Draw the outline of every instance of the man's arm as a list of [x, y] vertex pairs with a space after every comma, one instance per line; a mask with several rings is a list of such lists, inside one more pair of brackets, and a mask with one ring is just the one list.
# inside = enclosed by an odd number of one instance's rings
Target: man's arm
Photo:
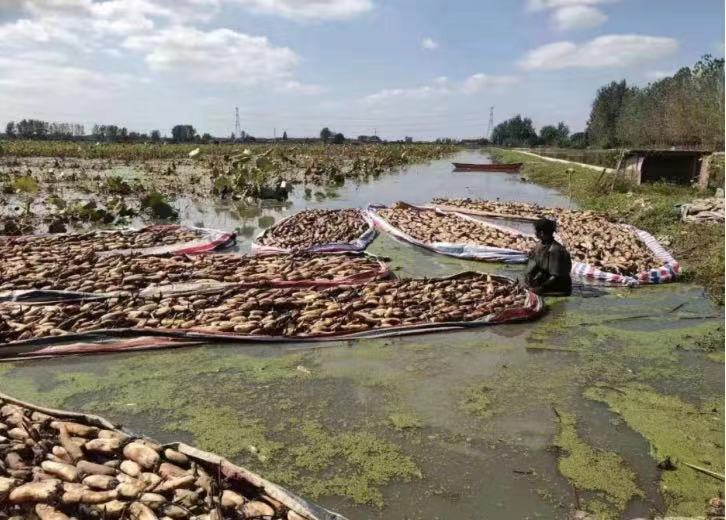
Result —
[[541, 271], [535, 259], [534, 251], [529, 252], [529, 257], [525, 273], [525, 280], [528, 285], [532, 285], [535, 281], [541, 275]]

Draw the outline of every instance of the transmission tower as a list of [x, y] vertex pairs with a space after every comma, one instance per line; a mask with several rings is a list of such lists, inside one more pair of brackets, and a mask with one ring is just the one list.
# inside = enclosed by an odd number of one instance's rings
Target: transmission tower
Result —
[[490, 106], [488, 125], [486, 134], [486, 138], [489, 139], [491, 138], [491, 134], [493, 130], [494, 122], [494, 106]]
[[238, 107], [235, 107], [235, 127], [234, 134], [235, 138], [240, 138], [242, 137], [242, 133], [240, 121], [239, 111]]

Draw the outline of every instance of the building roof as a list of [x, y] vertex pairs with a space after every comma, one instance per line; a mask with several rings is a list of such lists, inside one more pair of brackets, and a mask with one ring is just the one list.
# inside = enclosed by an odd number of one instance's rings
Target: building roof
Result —
[[702, 150], [682, 150], [660, 149], [630, 149], [626, 151], [625, 156], [640, 155], [649, 155], [670, 156], [674, 157], [710, 155], [715, 152]]

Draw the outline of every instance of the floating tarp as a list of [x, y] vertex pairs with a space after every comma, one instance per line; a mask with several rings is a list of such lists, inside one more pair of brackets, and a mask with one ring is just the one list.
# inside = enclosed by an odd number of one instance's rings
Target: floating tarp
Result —
[[131, 248], [107, 252], [103, 254], [125, 254], [140, 253], [148, 255], [156, 255], [170, 253], [181, 255], [189, 255], [221, 250], [233, 246], [236, 241], [236, 234], [213, 229], [172, 225], [156, 225], [141, 229], [157, 229], [161, 230], [170, 229], [187, 229], [195, 231], [199, 234], [199, 238], [173, 244], [156, 246], [139, 250]]
[[[438, 253], [459, 258], [494, 262], [515, 263], [526, 263], [528, 258], [527, 251], [518, 250], [481, 244], [442, 242], [425, 242], [414, 237], [393, 225], [380, 214], [380, 210], [386, 209], [386, 206], [378, 205], [369, 205], [367, 209], [369, 215], [376, 227], [401, 240]], [[425, 212], [432, 212], [442, 215], [453, 215], [467, 223], [475, 223], [479, 226], [492, 228], [511, 235], [521, 237], [534, 238], [515, 229], [482, 221], [462, 213], [452, 213], [444, 212], [435, 208], [430, 208], [405, 204], [406, 208], [416, 211]]]
[[10, 236], [0, 236], [0, 254], [18, 251], [47, 254], [55, 250], [67, 251], [68, 250], [91, 251], [101, 255], [136, 254], [156, 255], [165, 253], [184, 254], [193, 254], [218, 250], [231, 246], [235, 243], [236, 234], [212, 229], [182, 226], [175, 224], [160, 224], [137, 229], [111, 230], [97, 230], [89, 232]]
[[[539, 296], [520, 287], [508, 278], [467, 272], [446, 278], [345, 286], [320, 290], [300, 289], [271, 293], [257, 291], [254, 296], [242, 289], [235, 292], [227, 289], [208, 302], [211, 312], [209, 326], [192, 326], [184, 328], [165, 328], [156, 324], [142, 327], [102, 327], [116, 322], [109, 319], [124, 320], [148, 304], [143, 302], [125, 311], [110, 311], [112, 307], [95, 309], [95, 313], [105, 313], [93, 330], [67, 330], [58, 336], [48, 329], [46, 334], [10, 341], [0, 346], [0, 359], [4, 360], [137, 350], [183, 347], [205, 342], [262, 343], [339, 341], [397, 336], [480, 327], [502, 323], [535, 319], [544, 311], [543, 302]], [[366, 313], [371, 295], [382, 294], [391, 288], [393, 297], [391, 307], [397, 305], [395, 288], [407, 282], [421, 284], [421, 299], [434, 303], [445, 302], [444, 310], [438, 311], [438, 321], [426, 320], [426, 308], [417, 309], [407, 320], [379, 317]], [[352, 304], [348, 315], [340, 309], [341, 320], [333, 332], [315, 329], [314, 323], [303, 327], [304, 333], [294, 335], [266, 334], [255, 331], [265, 330], [263, 326], [282, 319], [286, 320], [285, 330], [297, 330], [306, 319], [324, 318], [323, 313], [311, 309], [334, 309], [347, 299]], [[261, 323], [252, 332], [235, 332], [236, 328], [216, 321], [216, 313], [226, 318], [246, 306], [247, 317], [236, 323], [244, 324], [253, 319]], [[434, 292], [443, 282], [463, 282], [463, 286], [456, 288], [456, 298], [446, 299]], [[492, 285], [483, 293], [467, 295], [463, 288], [485, 283]], [[75, 316], [81, 306], [72, 304], [59, 314]], [[22, 321], [18, 307], [0, 310]], [[189, 316], [204, 316], [205, 309], [199, 305]], [[298, 305], [288, 302], [284, 298], [298, 298]], [[229, 305], [232, 310], [218, 309], [220, 303]], [[238, 302], [251, 302], [256, 298], [262, 299], [258, 305]], [[172, 301], [164, 305], [178, 306], [179, 302]], [[92, 312], [85, 303], [85, 312]], [[376, 303], [373, 308], [385, 308]], [[318, 318], [310, 318], [317, 312]]]
[[[2, 483], [9, 487], [3, 497], [3, 511], [15, 517], [29, 518], [37, 508], [48, 513], [57, 511], [64, 516], [47, 516], [43, 518], [65, 518], [78, 516], [81, 509], [96, 510], [102, 519], [116, 510], [128, 511], [130, 518], [136, 518], [139, 509], [150, 513], [143, 518], [157, 518], [150, 512], [156, 508], [159, 518], [174, 505], [175, 488], [190, 488], [198, 494], [198, 499], [182, 508], [175, 508], [187, 515], [192, 508], [194, 515], [225, 511], [225, 518], [240, 515], [234, 511], [243, 502], [256, 502], [257, 508], [274, 513], [263, 517], [272, 519], [345, 520], [342, 516], [313, 503], [245, 468], [236, 465], [221, 456], [201, 450], [180, 442], [161, 444], [123, 428], [100, 416], [71, 412], [38, 406], [0, 393], [0, 419], [22, 420], [25, 430], [51, 442], [44, 448], [39, 444], [32, 450], [21, 450], [31, 454], [25, 464], [40, 471], [40, 465], [32, 458], [41, 455], [41, 450], [75, 441], [87, 443], [109, 440], [102, 455], [95, 450], [75, 448], [53, 450], [53, 454], [65, 453], [66, 460], [56, 456], [53, 468], [42, 466], [45, 473], [59, 467], [57, 487], [53, 483], [46, 494], [22, 500], [14, 497], [13, 490], [30, 481], [35, 473], [14, 471], [13, 478]], [[93, 475], [94, 465], [110, 460], [122, 461], [131, 457], [145, 463], [147, 480], [128, 480], [146, 485], [145, 491], [153, 492], [164, 501], [139, 506], [137, 499], [126, 499], [119, 495], [102, 499], [103, 494], [83, 483], [62, 483], [67, 473]], [[16, 441], [1, 437], [0, 447], [10, 450]], [[107, 464], [102, 474], [116, 475], [117, 470]], [[4, 471], [0, 468], [0, 476], [11, 476]], [[227, 500], [221, 499], [223, 492], [227, 493]], [[74, 491], [78, 500], [71, 500]], [[70, 454], [77, 450], [76, 457]]]
[[74, 301], [133, 294], [146, 298], [163, 295], [191, 293], [241, 285], [255, 286], [262, 283], [283, 287], [331, 286], [343, 284], [360, 283], [391, 277], [391, 273], [386, 264], [375, 256], [363, 253], [317, 254], [298, 253], [255, 256], [232, 254], [166, 255], [120, 255], [101, 258], [83, 255], [83, 264], [74, 263], [75, 257], [58, 256], [58, 262], [64, 265], [52, 269], [55, 260], [45, 258], [33, 264], [21, 256], [17, 262], [9, 263], [4, 277], [0, 272], [0, 287], [8, 289], [0, 292], [0, 301], [47, 303]]
[[[573, 262], [572, 274], [608, 284], [635, 286], [641, 284], [654, 284], [672, 282], [677, 279], [681, 272], [680, 265], [661, 245], [651, 234], [632, 226], [623, 225], [630, 229], [648, 248], [652, 253], [654, 257], [663, 262], [662, 266], [645, 270], [632, 276], [609, 272], [607, 266], [599, 267], [583, 262]], [[562, 242], [567, 246], [566, 241]]]
[[[440, 211], [492, 218], [522, 219], [528, 221], [542, 217], [552, 219], [558, 222], [558, 232], [556, 236], [569, 250], [573, 260], [572, 275], [606, 284], [634, 286], [641, 284], [665, 283], [675, 281], [681, 272], [680, 265], [650, 233], [627, 224], [610, 222], [606, 216], [589, 212], [558, 208], [546, 208], [535, 205], [523, 203], [462, 199], [456, 200], [435, 199], [434, 207]], [[621, 237], [639, 245], [650, 259], [640, 270], [635, 269], [629, 272], [618, 272], [605, 258], [597, 265], [590, 260], [586, 261], [578, 260], [579, 255], [589, 255], [595, 247], [603, 248], [607, 251], [613, 251], [613, 243], [602, 244], [597, 242], [597, 238], [585, 233], [581, 221], [586, 219], [592, 221], [600, 220], [602, 229], [607, 226], [617, 230], [612, 234], [616, 238]]]
[[275, 234], [277, 230], [283, 229], [297, 218], [302, 212], [290, 216], [283, 219], [257, 236], [251, 247], [252, 252], [258, 254], [304, 252], [324, 253], [357, 252], [363, 251], [374, 240], [376, 233], [373, 223], [366, 212], [361, 210], [304, 210], [310, 212], [316, 211], [321, 213], [321, 222], [307, 226], [313, 230], [317, 227], [322, 228], [326, 227], [325, 213], [355, 211], [361, 220], [364, 230], [360, 235], [353, 239], [345, 241], [342, 237], [336, 240], [306, 245], [302, 247], [288, 247], [273, 245], [267, 245], [263, 243], [266, 239]]

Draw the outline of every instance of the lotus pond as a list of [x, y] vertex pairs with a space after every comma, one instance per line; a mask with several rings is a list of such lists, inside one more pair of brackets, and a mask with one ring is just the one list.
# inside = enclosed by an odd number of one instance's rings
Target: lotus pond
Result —
[[[183, 440], [225, 456], [348, 517], [397, 519], [566, 518], [576, 509], [590, 511], [596, 519], [704, 515], [708, 499], [722, 491], [723, 482], [685, 466], [685, 462], [723, 475], [723, 415], [724, 355], [723, 308], [713, 305], [698, 286], [681, 283], [634, 289], [604, 289], [578, 285], [572, 298], [548, 298], [549, 313], [537, 322], [393, 339], [321, 344], [319, 348], [296, 344], [258, 346], [211, 345], [181, 350], [69, 358], [0, 365], [0, 390], [33, 403], [101, 414], [161, 441]], [[568, 207], [569, 200], [561, 194], [501, 173], [452, 173], [448, 158], [403, 168], [398, 173], [328, 185], [296, 185], [286, 203], [231, 202], [205, 203], [191, 196], [178, 198], [175, 207], [182, 223], [239, 230], [239, 250], [247, 251], [252, 237], [282, 217], [305, 207], [347, 207], [401, 200], [421, 204], [436, 196], [495, 198]], [[444, 276], [468, 269], [518, 276], [523, 267], [469, 262], [435, 255], [380, 235], [368, 250], [387, 257], [399, 276]], [[453, 161], [474, 162], [486, 159], [475, 152], [460, 152]]]

